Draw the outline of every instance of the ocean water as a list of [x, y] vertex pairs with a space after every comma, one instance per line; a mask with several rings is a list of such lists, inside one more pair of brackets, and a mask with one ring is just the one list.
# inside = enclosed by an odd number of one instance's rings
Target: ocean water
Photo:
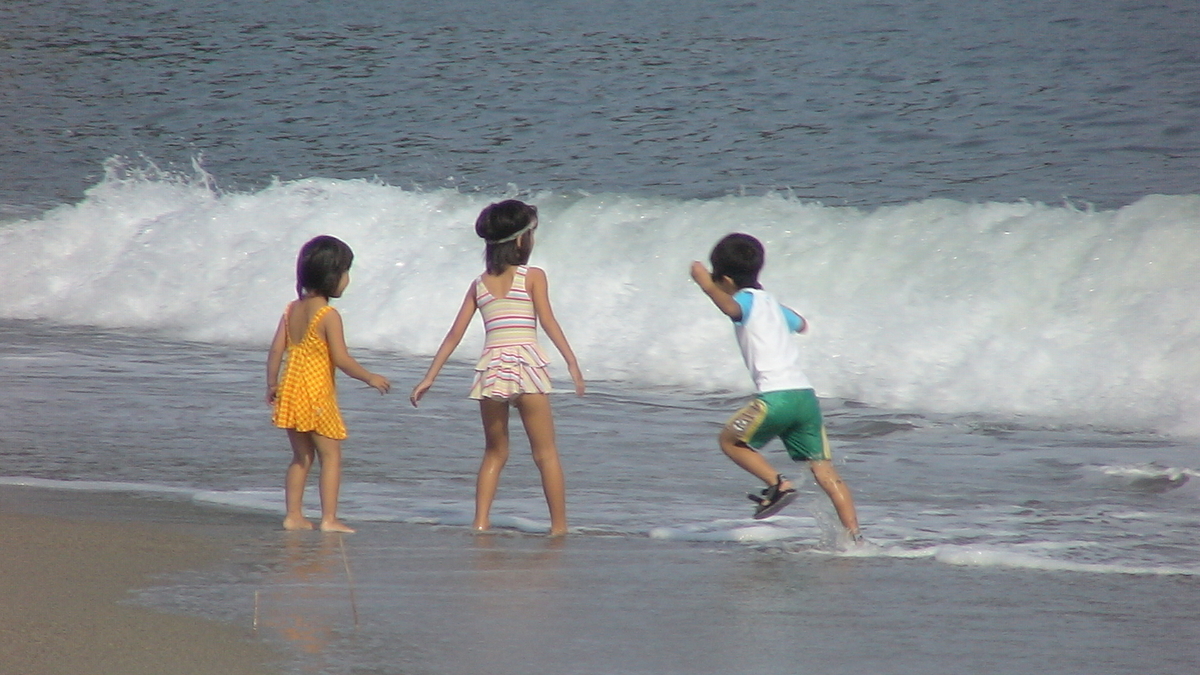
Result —
[[[228, 566], [166, 580], [139, 601], [250, 626], [291, 649], [290, 672], [371, 673], [1069, 673], [1187, 672], [1198, 664], [1200, 392], [1200, 235], [1198, 11], [1185, 4], [1108, 2], [735, 2], [297, 3], [83, 2], [55, 5], [17, 0], [0, 7], [0, 117], [11, 131], [0, 139], [0, 411], [0, 483], [186, 503], [205, 513], [260, 515], [265, 533]], [[536, 202], [543, 220], [532, 262], [548, 270], [553, 305], [590, 381], [588, 396], [554, 398], [573, 536], [552, 544], [536, 470], [515, 450], [494, 510], [495, 536], [466, 536], [481, 437], [475, 405], [464, 398], [482, 330], [476, 325], [420, 409], [406, 402], [482, 261], [472, 222], [482, 205], [509, 196]], [[751, 481], [715, 449], [719, 425], [751, 392], [729, 325], [689, 281], [688, 265], [730, 230], [754, 233], [769, 249], [763, 284], [811, 320], [805, 367], [822, 399], [839, 469], [854, 490], [869, 547], [846, 549], [824, 495], [774, 446], [769, 456], [805, 484], [798, 502], [768, 522], [749, 519]], [[357, 250], [350, 289], [338, 303], [353, 353], [396, 385], [387, 398], [343, 378], [341, 400], [349, 424], [341, 514], [361, 532], [345, 539], [278, 533], [287, 445], [262, 402], [265, 346], [291, 293], [294, 253], [310, 236], [335, 233]]]
[[507, 189], [603, 192], [698, 199], [779, 190], [825, 204], [875, 207], [941, 197], [964, 201], [1072, 201], [1114, 209], [1151, 194], [1193, 194], [1200, 144], [1196, 9], [1188, 3], [1097, 0], [889, 1], [675, 0], [648, 5], [624, 0], [483, 3], [466, 0], [426, 3], [384, 0], [247, 3], [145, 0], [9, 1], [0, 6], [0, 60], [7, 85], [0, 90], [0, 203], [25, 207], [76, 201], [102, 177], [101, 163], [115, 154], [185, 169], [200, 157], [223, 188], [259, 190], [274, 178], [378, 178], [391, 185], [494, 193]]

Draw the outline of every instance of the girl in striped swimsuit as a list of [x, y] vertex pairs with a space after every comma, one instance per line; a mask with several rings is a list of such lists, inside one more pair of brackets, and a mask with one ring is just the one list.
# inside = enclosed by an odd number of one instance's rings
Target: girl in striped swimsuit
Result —
[[556, 447], [552, 413], [548, 395], [551, 389], [546, 366], [549, 362], [537, 341], [536, 328], [538, 323], [565, 360], [577, 395], [584, 395], [584, 381], [571, 347], [553, 314], [548, 295], [546, 274], [540, 268], [526, 266], [534, 245], [534, 231], [538, 224], [536, 207], [513, 199], [486, 206], [476, 221], [476, 233], [487, 242], [485, 251], [486, 271], [471, 284], [456, 317], [422, 381], [413, 390], [410, 400], [416, 406], [462, 339], [477, 309], [483, 316], [486, 340], [469, 397], [479, 400], [486, 447], [477, 478], [474, 530], [483, 531], [490, 529], [490, 510], [509, 451], [508, 427], [510, 406], [516, 407], [521, 417], [541, 479], [551, 518], [550, 535], [559, 536], [567, 533], [564, 479]]

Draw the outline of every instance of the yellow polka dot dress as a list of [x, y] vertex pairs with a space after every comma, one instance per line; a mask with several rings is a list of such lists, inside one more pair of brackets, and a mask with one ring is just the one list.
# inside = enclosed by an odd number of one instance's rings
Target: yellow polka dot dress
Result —
[[319, 337], [316, 327], [325, 314], [334, 309], [328, 305], [315, 312], [302, 341], [294, 343], [289, 334], [281, 378], [276, 397], [273, 423], [278, 427], [316, 433], [332, 439], [346, 439], [347, 432], [337, 404], [334, 370], [327, 343]]

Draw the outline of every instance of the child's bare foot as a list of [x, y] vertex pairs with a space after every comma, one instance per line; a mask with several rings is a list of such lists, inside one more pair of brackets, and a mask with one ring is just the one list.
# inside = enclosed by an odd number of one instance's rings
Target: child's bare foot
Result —
[[283, 526], [285, 530], [293, 531], [306, 530], [310, 530], [314, 529], [313, 523], [307, 519], [301, 516], [286, 516], [283, 522]]
[[357, 531], [338, 520], [334, 519], [335, 520], [321, 520], [320, 529], [323, 532], [346, 533], [354, 533]]
[[565, 537], [568, 533], [568, 528], [564, 527], [560, 529], [551, 529], [548, 534], [549, 537]]
[[472, 530], [476, 533], [482, 533], [486, 532], [490, 530], [490, 522], [484, 521], [482, 522], [476, 522], [472, 524]]

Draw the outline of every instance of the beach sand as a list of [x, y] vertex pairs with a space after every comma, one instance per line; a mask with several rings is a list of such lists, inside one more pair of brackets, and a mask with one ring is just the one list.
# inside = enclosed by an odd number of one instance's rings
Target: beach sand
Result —
[[[220, 560], [233, 544], [200, 527], [180, 528], [153, 522], [118, 522], [97, 517], [88, 507], [88, 498], [77, 495], [48, 496], [41, 491], [7, 487], [0, 491], [0, 527], [4, 533], [0, 572], [0, 674], [27, 675], [83, 673], [102, 675], [247, 675], [279, 672], [280, 654], [255, 638], [250, 627], [244, 629], [196, 618], [161, 613], [127, 603], [131, 589], [152, 585], [157, 574], [200, 568]], [[76, 510], [78, 517], [35, 513]]]
[[[560, 540], [510, 531], [474, 536], [466, 528], [364, 520], [352, 538], [281, 531], [277, 514], [203, 508], [179, 497], [0, 486], [0, 524], [8, 534], [0, 561], [0, 675], [160, 675], [346, 672], [494, 675], [629, 673], [664, 675], [797, 672], [842, 675], [876, 672], [898, 675], [1195, 672], [1197, 586], [1193, 577], [1040, 571], [884, 557], [846, 557], [800, 548], [654, 540], [646, 537], [574, 535]], [[167, 587], [168, 606], [194, 607], [198, 615], [230, 617], [231, 624], [165, 614], [124, 602], [136, 587]], [[200, 571], [163, 580], [173, 570]]]

